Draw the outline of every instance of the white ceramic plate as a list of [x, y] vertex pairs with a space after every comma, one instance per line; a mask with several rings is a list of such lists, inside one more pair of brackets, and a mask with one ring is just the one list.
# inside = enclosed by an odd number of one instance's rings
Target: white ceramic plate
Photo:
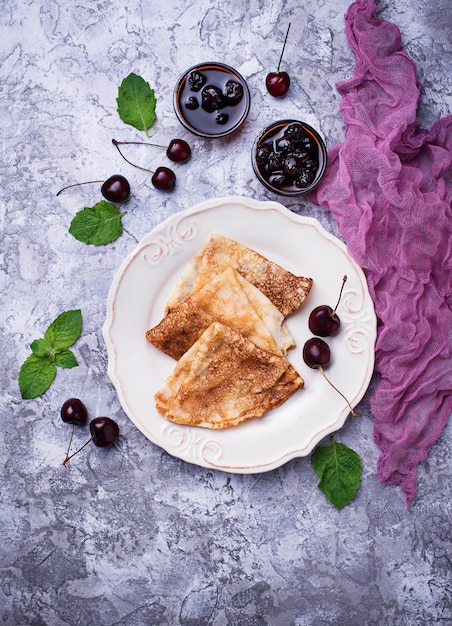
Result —
[[[328, 384], [319, 371], [308, 368], [302, 360], [302, 347], [311, 334], [308, 328], [308, 315], [319, 304], [335, 305], [344, 273], [348, 276], [338, 313], [341, 320], [341, 332], [328, 340], [332, 356], [327, 372], [333, 382], [355, 406], [365, 394], [373, 372], [376, 317], [363, 272], [349, 256], [343, 243], [326, 231], [316, 219], [297, 216], [278, 203], [237, 197], [230, 197], [207, 201], [169, 218], [147, 235], [121, 265], [110, 289], [103, 333], [108, 352], [108, 374], [117, 391], [122, 407], [130, 419], [148, 439], [174, 456], [199, 466], [238, 473], [258, 473], [276, 468], [293, 458], [306, 455], [327, 435], [342, 427], [349, 413], [346, 403]], [[305, 386], [284, 403], [264, 416], [223, 431], [175, 425], [156, 412], [153, 396], [174, 367], [173, 359], [154, 348], [145, 338], [145, 331], [161, 320], [166, 301], [189, 260], [200, 248], [211, 232], [216, 232], [252, 248], [295, 274], [313, 277], [314, 285], [303, 307], [286, 321], [297, 344], [288, 357], [305, 381]]]

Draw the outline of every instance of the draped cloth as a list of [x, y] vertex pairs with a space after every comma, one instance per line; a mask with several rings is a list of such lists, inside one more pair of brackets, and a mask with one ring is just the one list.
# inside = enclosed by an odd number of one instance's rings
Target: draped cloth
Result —
[[336, 85], [341, 97], [341, 109], [345, 126], [345, 141], [330, 150], [327, 171], [319, 186], [311, 193], [310, 200], [330, 211], [337, 222], [350, 254], [362, 267], [366, 275], [378, 320], [375, 367], [380, 376], [370, 404], [374, 422], [374, 439], [380, 450], [378, 471], [381, 482], [402, 485], [408, 508], [416, 492], [416, 465], [427, 457], [429, 448], [439, 439], [452, 409], [452, 135], [452, 115], [437, 120], [430, 129], [423, 129], [416, 120], [420, 91], [415, 65], [403, 48], [399, 29], [393, 24], [377, 18], [375, 0], [357, 0], [350, 5], [345, 17], [347, 38], [356, 55], [353, 77]]

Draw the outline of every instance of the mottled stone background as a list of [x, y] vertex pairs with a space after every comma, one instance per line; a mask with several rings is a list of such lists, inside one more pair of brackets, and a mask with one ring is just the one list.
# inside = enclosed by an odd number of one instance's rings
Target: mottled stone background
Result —
[[[308, 458], [294, 460], [277, 470], [257, 475], [237, 475], [205, 470], [171, 457], [144, 438], [123, 413], [107, 374], [107, 356], [101, 333], [109, 287], [119, 264], [145, 234], [166, 217], [201, 200], [232, 194], [275, 200], [255, 179], [250, 164], [249, 150], [256, 133], [273, 119], [296, 115], [320, 129], [330, 148], [344, 139], [336, 82], [351, 77], [355, 58], [345, 37], [343, 17], [348, 0], [166, 0], [161, 2], [141, 0], [0, 0], [1, 249], [0, 253], [1, 459], [0, 623], [10, 626], [164, 625], [207, 626], [431, 625], [451, 623], [451, 425], [419, 468], [417, 497], [409, 513], [401, 489], [380, 484], [376, 471], [378, 451], [373, 441], [368, 399], [375, 380], [359, 409], [360, 420], [349, 421], [337, 437], [362, 455], [364, 468], [362, 486], [354, 502], [339, 512], [322, 496]], [[237, 68], [248, 80], [252, 95], [252, 109], [243, 131], [228, 140], [211, 142], [192, 137], [179, 126], [172, 109], [172, 91], [177, 77], [189, 64], [207, 60], [222, 60]], [[426, 126], [451, 111], [451, 4], [449, 0], [395, 0], [378, 4], [381, 16], [399, 25], [405, 47], [416, 62], [423, 87], [418, 119]], [[188, 165], [177, 167], [178, 188], [165, 196], [152, 188], [149, 175], [122, 162], [110, 139], [141, 139], [140, 133], [120, 122], [115, 103], [119, 82], [133, 70], [151, 83], [158, 97], [155, 137], [163, 142], [176, 135], [190, 140], [195, 155]], [[61, 311], [81, 307], [84, 320], [83, 335], [74, 348], [80, 367], [59, 372], [49, 392], [36, 400], [22, 401], [17, 386], [18, 369], [29, 353], [29, 345]], [[133, 188], [121, 238], [106, 247], [85, 246], [68, 234], [69, 222], [78, 210], [101, 200], [97, 186], [80, 188], [56, 198], [56, 191], [67, 183], [106, 177], [119, 170], [128, 177]], [[119, 422], [122, 434], [116, 447], [101, 450], [92, 445], [65, 470], [62, 465], [70, 430], [59, 418], [59, 406], [70, 395], [83, 398], [91, 415], [108, 414]], [[265, 74], [276, 66], [288, 21], [292, 24], [284, 65], [293, 79], [288, 97], [274, 100], [264, 91]], [[329, 231], [339, 234], [330, 215], [303, 199], [283, 202], [296, 212], [318, 218]], [[163, 154], [139, 147], [136, 158], [152, 167], [168, 163]]]

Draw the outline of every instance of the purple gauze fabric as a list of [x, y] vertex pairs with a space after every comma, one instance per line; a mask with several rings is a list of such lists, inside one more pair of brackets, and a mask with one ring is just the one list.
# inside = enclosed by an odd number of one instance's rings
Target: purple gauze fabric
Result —
[[331, 211], [346, 242], [350, 254], [362, 267], [366, 275], [378, 319], [375, 366], [381, 377], [371, 401], [371, 408], [374, 419], [374, 438], [381, 450], [377, 468], [381, 482], [402, 485], [408, 506], [416, 493], [416, 464], [426, 458], [429, 448], [438, 440], [452, 409], [452, 209], [452, 116], [437, 120], [430, 130], [421, 129], [415, 118], [420, 93], [415, 66], [402, 47], [399, 29], [394, 25], [377, 18], [375, 0], [357, 0], [349, 8], [345, 17], [347, 37], [357, 57], [353, 78], [336, 85], [342, 97], [341, 108], [346, 129], [344, 142], [329, 151], [329, 163], [324, 179], [309, 197], [312, 201]]

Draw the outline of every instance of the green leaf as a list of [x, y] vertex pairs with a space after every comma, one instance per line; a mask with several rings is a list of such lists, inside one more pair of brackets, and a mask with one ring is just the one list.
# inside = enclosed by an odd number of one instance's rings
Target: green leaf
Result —
[[34, 355], [39, 356], [49, 356], [52, 351], [52, 342], [47, 338], [40, 338], [33, 341], [30, 345], [32, 351]]
[[61, 313], [49, 326], [45, 333], [44, 338], [45, 341], [50, 342], [54, 352], [58, 352], [71, 346], [77, 341], [81, 333], [82, 327], [82, 318], [81, 309], [71, 310]]
[[48, 357], [32, 354], [25, 360], [20, 369], [18, 381], [21, 394], [23, 399], [32, 399], [43, 394], [50, 386], [56, 374], [56, 366]]
[[56, 354], [56, 365], [62, 368], [69, 369], [79, 365], [76, 358], [72, 351], [68, 350], [62, 350]]
[[122, 218], [125, 213], [121, 213], [114, 204], [105, 201], [101, 201], [93, 207], [87, 207], [77, 213], [74, 217], [70, 225], [69, 232], [78, 240], [85, 243], [95, 245], [105, 245], [117, 239], [123, 233]]
[[141, 77], [133, 73], [124, 78], [118, 90], [117, 105], [117, 111], [122, 121], [127, 124], [131, 125], [139, 130], [147, 131], [154, 123], [156, 119], [155, 108], [156, 110], [156, 100], [153, 89], [151, 89], [149, 84]]
[[326, 446], [318, 447], [311, 456], [311, 463], [313, 468], [320, 480], [318, 487], [336, 508], [341, 509], [353, 500], [360, 485], [362, 470], [361, 460], [358, 454], [344, 444], [338, 443], [333, 438], [331, 446]]
[[64, 368], [71, 368], [78, 365], [76, 357], [68, 348], [76, 342], [82, 332], [82, 316], [80, 308], [61, 313], [48, 327], [43, 338], [36, 339], [30, 345], [33, 353], [25, 360], [20, 369], [18, 379], [19, 388], [23, 399], [31, 399], [41, 395], [49, 388], [55, 377], [58, 366]]

